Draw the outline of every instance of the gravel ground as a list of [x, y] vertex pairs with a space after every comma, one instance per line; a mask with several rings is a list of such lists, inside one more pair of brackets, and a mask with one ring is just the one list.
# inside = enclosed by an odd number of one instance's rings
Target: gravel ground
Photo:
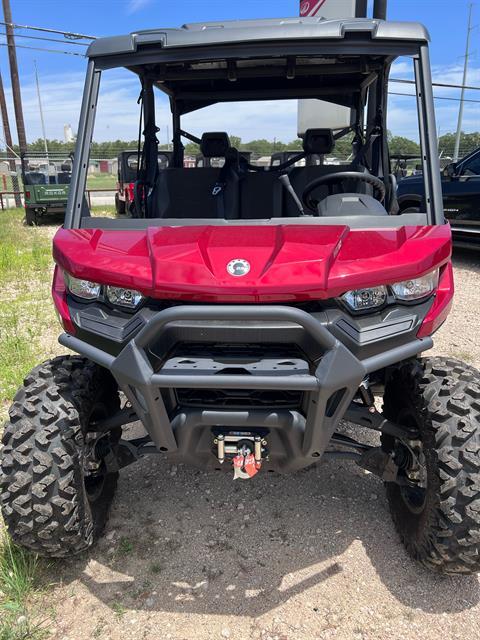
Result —
[[[106, 536], [86, 557], [52, 565], [50, 579], [58, 584], [48, 599], [57, 608], [52, 637], [59, 640], [147, 638], [151, 639], [200, 640], [229, 638], [237, 640], [389, 639], [480, 638], [480, 587], [478, 577], [444, 578], [429, 573], [415, 565], [403, 550], [391, 523], [381, 482], [348, 462], [329, 462], [288, 477], [261, 474], [251, 483], [232, 482], [226, 474], [200, 472], [184, 466], [174, 466], [152, 456], [123, 471]], [[435, 351], [461, 358], [480, 367], [480, 338], [477, 321], [480, 310], [480, 258], [476, 253], [460, 252], [455, 255], [457, 294], [454, 310], [437, 337]]]

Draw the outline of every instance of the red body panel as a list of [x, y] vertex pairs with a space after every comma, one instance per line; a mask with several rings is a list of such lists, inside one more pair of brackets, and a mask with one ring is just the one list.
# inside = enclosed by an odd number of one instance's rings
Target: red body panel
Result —
[[454, 289], [453, 268], [450, 261], [441, 273], [435, 299], [431, 309], [425, 317], [417, 335], [421, 338], [432, 335], [443, 323], [447, 318], [453, 302]]
[[119, 199], [125, 201], [127, 205], [129, 202], [133, 202], [134, 198], [134, 183], [117, 183], [117, 191]]
[[[450, 225], [376, 230], [351, 230], [346, 226], [291, 225], [274, 226], [218, 226], [152, 227], [145, 231], [105, 230], [59, 230], [55, 236], [53, 250], [55, 262], [76, 277], [136, 289], [153, 298], [203, 302], [252, 303], [296, 302], [336, 297], [351, 289], [390, 283], [421, 275], [447, 263], [451, 253]], [[233, 277], [226, 271], [227, 263], [236, 258], [246, 259], [252, 266], [247, 276]]]

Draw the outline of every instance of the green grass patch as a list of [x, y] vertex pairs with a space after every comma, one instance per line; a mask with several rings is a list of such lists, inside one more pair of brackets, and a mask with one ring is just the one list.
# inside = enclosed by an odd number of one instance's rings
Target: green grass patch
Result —
[[89, 174], [87, 178], [87, 189], [115, 189], [117, 184], [117, 176], [112, 174]]
[[[22, 383], [24, 377], [32, 368], [46, 359], [63, 352], [57, 343], [57, 337], [61, 332], [55, 314], [50, 292], [53, 269], [52, 248], [52, 238], [57, 227], [43, 223], [36, 227], [27, 227], [24, 223], [24, 211], [18, 208], [0, 213], [0, 354], [0, 424], [6, 416], [7, 408], [16, 390]], [[97, 206], [92, 209], [92, 215], [114, 216], [114, 208], [110, 206]]]
[[0, 351], [2, 355], [0, 362], [0, 418], [4, 417], [5, 409], [26, 373], [44, 359], [45, 345], [44, 334], [54, 326], [56, 322], [50, 295], [50, 286], [53, 264], [51, 256], [51, 237], [53, 232], [51, 228], [38, 228], [26, 227], [23, 222], [24, 212], [17, 209], [0, 214]]
[[4, 533], [0, 538], [0, 640], [40, 640], [48, 635], [45, 622], [35, 613], [36, 609], [32, 605], [37, 589], [38, 565], [38, 558], [13, 544]]
[[8, 286], [19, 280], [28, 285], [28, 281], [44, 274], [51, 264], [51, 246], [44, 229], [27, 227], [23, 224], [24, 214], [23, 209], [13, 209], [0, 213], [0, 287]]

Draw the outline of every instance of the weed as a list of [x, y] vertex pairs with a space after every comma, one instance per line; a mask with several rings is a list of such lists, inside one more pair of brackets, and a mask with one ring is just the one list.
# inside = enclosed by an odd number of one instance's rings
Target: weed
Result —
[[111, 607], [114, 613], [118, 618], [122, 618], [127, 612], [127, 610], [125, 606], [120, 603], [116, 602], [115, 602], [111, 604]]
[[164, 567], [163, 566], [160, 562], [155, 562], [150, 565], [150, 572], [155, 575], [160, 574], [163, 570]]
[[124, 556], [130, 554], [133, 550], [133, 544], [128, 538], [122, 537], [119, 543], [118, 554]]
[[92, 637], [96, 639], [96, 638], [100, 638], [102, 633], [106, 626], [106, 621], [102, 618], [100, 618], [97, 623], [92, 633]]
[[39, 621], [33, 612], [29, 612], [28, 605], [35, 590], [35, 584], [38, 567], [38, 561], [37, 557], [16, 546], [7, 536], [3, 535], [0, 539], [0, 640], [40, 640], [45, 637], [47, 632], [44, 621]]
[[0, 551], [0, 581], [2, 594], [2, 598], [8, 603], [13, 603], [16, 605], [22, 605], [33, 589], [38, 565], [38, 557], [18, 547], [4, 534]]

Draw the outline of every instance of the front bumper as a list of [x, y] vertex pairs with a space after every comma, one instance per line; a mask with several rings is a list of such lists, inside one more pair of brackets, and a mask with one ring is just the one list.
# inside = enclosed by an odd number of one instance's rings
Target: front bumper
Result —
[[[432, 338], [416, 339], [362, 360], [357, 357], [316, 318], [303, 310], [285, 306], [243, 306], [197, 305], [173, 307], [157, 312], [116, 356], [110, 354], [66, 333], [59, 338], [61, 344], [110, 370], [158, 449], [189, 463], [205, 468], [218, 466], [212, 447], [214, 434], [220, 430], [240, 432], [244, 431], [268, 434], [269, 446], [268, 467], [283, 472], [290, 472], [317, 462], [326, 449], [338, 423], [344, 415], [364, 378], [369, 374], [414, 356], [432, 347]], [[202, 342], [209, 346], [218, 343], [222, 323], [263, 323], [269, 328], [268, 332], [259, 332], [256, 343], [282, 344], [280, 336], [287, 326], [295, 327], [315, 345], [316, 358], [303, 362], [287, 359], [278, 368], [269, 360], [251, 358], [240, 367], [224, 366], [213, 358], [188, 359], [188, 342], [183, 351], [183, 359], [172, 358], [165, 341], [169, 327], [182, 322], [199, 323]], [[251, 406], [238, 407], [184, 406], [181, 391], [186, 389], [235, 390], [249, 393], [284, 390], [302, 392], [302, 404], [295, 409]], [[161, 345], [165, 355], [160, 361], [155, 347]], [[236, 339], [241, 341], [241, 331]]]

